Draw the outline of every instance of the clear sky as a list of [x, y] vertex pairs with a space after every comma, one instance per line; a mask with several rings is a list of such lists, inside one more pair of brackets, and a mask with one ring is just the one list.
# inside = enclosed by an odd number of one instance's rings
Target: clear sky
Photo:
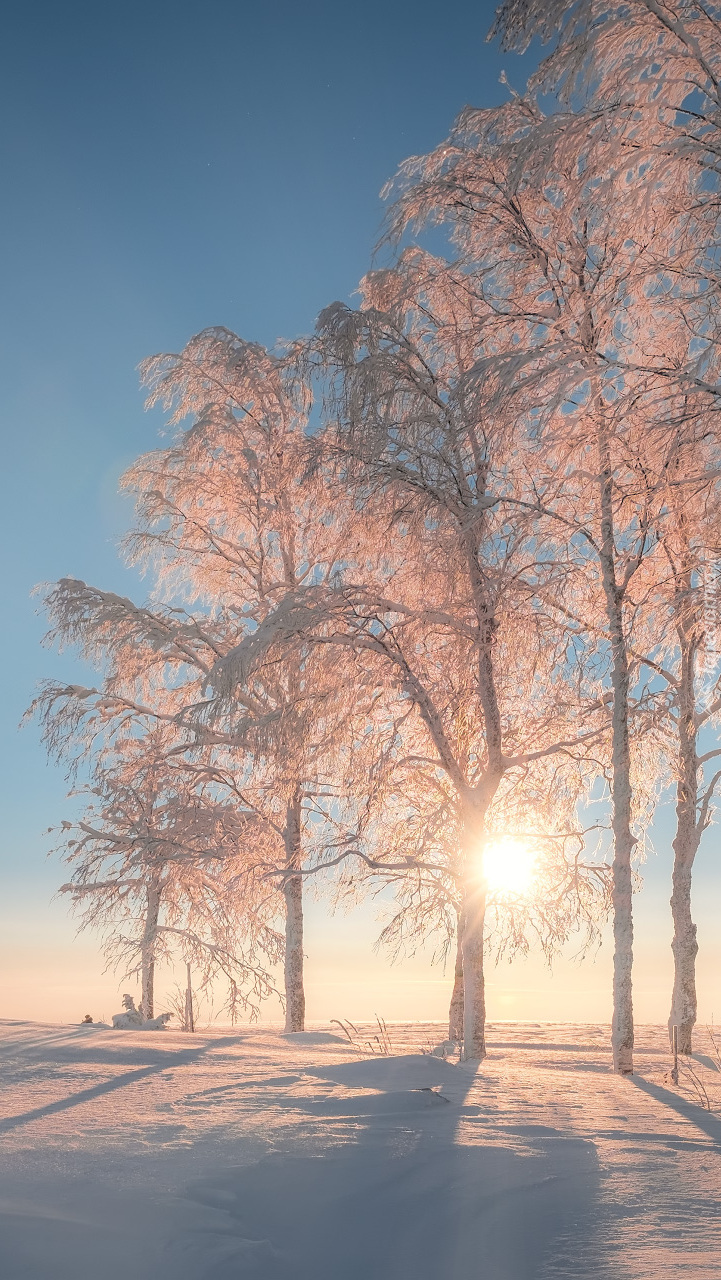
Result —
[[[117, 1008], [117, 981], [105, 976], [91, 938], [74, 941], [64, 902], [50, 902], [63, 870], [47, 860], [43, 829], [63, 817], [65, 785], [57, 770], [46, 764], [33, 728], [17, 733], [17, 724], [41, 676], [78, 676], [75, 662], [39, 648], [44, 626], [29, 593], [35, 584], [69, 574], [137, 597], [144, 589], [117, 559], [116, 543], [131, 515], [116, 493], [118, 475], [138, 453], [154, 446], [161, 419], [143, 412], [135, 366], [149, 353], [177, 350], [202, 327], [220, 323], [263, 343], [309, 331], [320, 308], [335, 298], [348, 299], [367, 266], [383, 213], [377, 192], [403, 158], [439, 143], [464, 104], [492, 105], [508, 92], [497, 82], [502, 68], [520, 86], [534, 63], [534, 52], [520, 60], [484, 43], [495, 5], [484, 0], [367, 0], [361, 5], [328, 0], [230, 0], [33, 3], [7, 5], [0, 65], [2, 266], [0, 415], [3, 437], [2, 522], [4, 622], [0, 634], [7, 693], [2, 699], [1, 770], [0, 1016], [72, 1019]], [[370, 909], [328, 921], [321, 907], [311, 907], [307, 942], [310, 1016], [442, 1017], [449, 983], [423, 959], [391, 971], [370, 949], [377, 928]], [[561, 964], [550, 979], [537, 959], [489, 974], [491, 1016], [605, 1018], [609, 1006], [608, 947], [593, 967]], [[668, 831], [658, 824], [659, 857], [639, 906], [638, 1013], [644, 1020], [665, 1018], [669, 987]], [[712, 1013], [720, 957], [713, 901], [718, 902], [717, 833], [708, 834], [699, 872], [702, 958], [702, 1017]]]

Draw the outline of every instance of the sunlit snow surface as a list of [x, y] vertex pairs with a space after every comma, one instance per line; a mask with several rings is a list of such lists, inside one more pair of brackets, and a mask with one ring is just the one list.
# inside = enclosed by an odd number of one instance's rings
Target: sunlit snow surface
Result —
[[606, 1027], [496, 1023], [489, 1033], [490, 1055], [478, 1072], [423, 1054], [443, 1037], [438, 1024], [389, 1026], [394, 1057], [363, 1057], [344, 1042], [321, 1032], [292, 1037], [256, 1029], [201, 1034], [120, 1032], [0, 1023], [0, 1096], [2, 1100], [0, 1175], [0, 1275], [6, 1280], [360, 1280], [550, 1280], [554, 1277], [608, 1280], [710, 1280], [721, 1275], [721, 1119], [682, 1099], [664, 1078], [670, 1064], [662, 1028], [640, 1028], [636, 1075], [631, 1081], [611, 1075]]

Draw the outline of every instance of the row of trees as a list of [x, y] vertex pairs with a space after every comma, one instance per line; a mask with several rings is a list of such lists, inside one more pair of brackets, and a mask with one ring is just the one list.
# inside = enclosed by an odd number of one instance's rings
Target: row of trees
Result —
[[[92, 801], [61, 839], [74, 873], [67, 887], [91, 923], [108, 926], [111, 944], [140, 958], [145, 1016], [152, 1016], [152, 964], [176, 944], [211, 979], [226, 974], [231, 1008], [255, 1003], [274, 988], [273, 965], [283, 956], [287, 1029], [303, 1029], [303, 898], [309, 878], [345, 892], [393, 884], [397, 909], [383, 936], [397, 950], [436, 933], [443, 949], [459, 939], [450, 1027], [470, 1059], [485, 1055], [484, 957], [490, 947], [523, 949], [534, 935], [550, 953], [580, 927], [591, 937], [610, 907], [614, 933], [614, 1069], [633, 1070], [632, 966], [634, 861], [657, 796], [672, 781], [677, 790], [672, 903], [675, 975], [670, 1021], [688, 1053], [696, 1011], [691, 872], [720, 776], [715, 736], [721, 704], [717, 650], [719, 505], [718, 356], [718, 13], [690, 3], [507, 0], [495, 27], [509, 47], [541, 34], [559, 39], [526, 93], [491, 111], [465, 110], [443, 146], [402, 166], [392, 196], [386, 244], [392, 264], [365, 277], [358, 309], [335, 303], [321, 314], [314, 336], [273, 354], [220, 328], [201, 332], [179, 355], [154, 358], [143, 367], [152, 403], [163, 402], [179, 430], [172, 446], [142, 457], [124, 479], [138, 506], [126, 556], [154, 577], [145, 606], [69, 579], [47, 589], [52, 640], [74, 645], [104, 672], [99, 689], [46, 685], [35, 705], [51, 752], [92, 765]], [[492, 893], [483, 852], [500, 838], [532, 845], [538, 867], [533, 893]], [[609, 841], [589, 815], [599, 785], [608, 787]], [[422, 247], [432, 229], [444, 252]]]

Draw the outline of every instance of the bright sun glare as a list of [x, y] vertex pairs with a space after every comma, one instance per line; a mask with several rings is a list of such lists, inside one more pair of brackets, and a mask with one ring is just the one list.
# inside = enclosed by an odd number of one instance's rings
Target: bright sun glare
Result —
[[483, 866], [489, 890], [493, 893], [525, 895], [530, 889], [536, 872], [537, 852], [520, 840], [509, 837], [502, 837], [494, 840], [486, 846], [483, 857]]

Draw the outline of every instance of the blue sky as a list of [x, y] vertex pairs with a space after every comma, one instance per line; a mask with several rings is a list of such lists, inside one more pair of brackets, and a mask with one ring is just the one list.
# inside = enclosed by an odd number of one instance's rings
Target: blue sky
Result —
[[[519, 86], [534, 64], [534, 53], [521, 60], [484, 43], [494, 4], [420, 0], [367, 0], [361, 5], [315, 0], [251, 3], [211, 0], [199, 5], [164, 0], [118, 5], [70, 2], [8, 6], [0, 62], [3, 201], [0, 414], [3, 435], [2, 538], [5, 620], [0, 636], [8, 693], [2, 700], [1, 762], [4, 913], [11, 957], [24, 948], [48, 954], [35, 980], [66, 964], [68, 990], [98, 962], [90, 943], [74, 946], [63, 903], [48, 904], [63, 873], [46, 859], [42, 830], [63, 816], [65, 785], [57, 770], [47, 765], [32, 727], [18, 735], [17, 724], [40, 676], [78, 674], [74, 661], [39, 649], [44, 625], [29, 594], [34, 584], [68, 574], [138, 596], [143, 589], [117, 559], [116, 544], [131, 515], [116, 493], [117, 476], [138, 453], [155, 445], [161, 419], [144, 413], [135, 366], [147, 354], [177, 349], [200, 328], [217, 322], [264, 343], [310, 330], [319, 309], [335, 298], [347, 299], [367, 266], [383, 213], [378, 192], [400, 161], [439, 142], [464, 104], [492, 105], [507, 93], [498, 82], [502, 67]], [[369, 955], [367, 922], [357, 925], [359, 955]], [[52, 1007], [33, 1002], [35, 1016], [55, 1017]], [[668, 896], [659, 871], [657, 894]]]
[[34, 584], [68, 574], [136, 593], [135, 578], [120, 567], [115, 547], [131, 513], [115, 493], [118, 475], [137, 454], [155, 444], [161, 419], [144, 413], [136, 366], [149, 353], [177, 349], [203, 326], [219, 322], [263, 343], [310, 330], [319, 310], [334, 298], [348, 298], [366, 267], [383, 216], [378, 190], [405, 156], [440, 141], [463, 103], [497, 100], [500, 62], [483, 40], [493, 12], [490, 5], [451, 4], [440, 23], [431, 3], [248, 3], [212, 0], [202, 6], [154, 1], [148, 5], [80, 3], [16, 6], [6, 29], [2, 61], [3, 283], [0, 396], [4, 451], [2, 507], [6, 623], [1, 632], [3, 668], [10, 676], [10, 697], [5, 698], [2, 771], [13, 841], [28, 839], [37, 814], [52, 821], [60, 789], [45, 768], [33, 732], [17, 737], [15, 727], [39, 676], [71, 668], [37, 648], [44, 627], [29, 593]]

